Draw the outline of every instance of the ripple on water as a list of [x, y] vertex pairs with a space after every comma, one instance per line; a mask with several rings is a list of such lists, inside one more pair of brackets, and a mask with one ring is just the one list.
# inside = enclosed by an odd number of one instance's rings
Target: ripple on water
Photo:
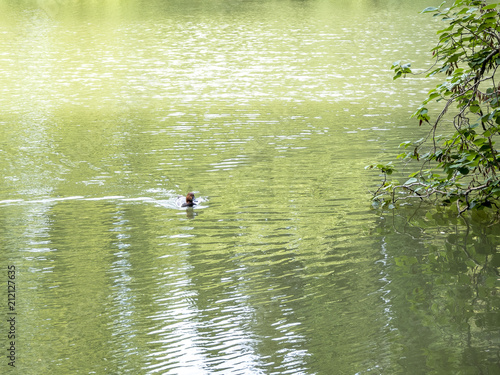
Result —
[[[415, 57], [428, 45], [427, 29], [397, 6], [395, 12], [383, 2], [186, 1], [108, 2], [86, 4], [69, 2], [39, 1], [19, 5], [19, 11], [3, 12], [7, 2], [1, 2], [0, 95], [2, 137], [0, 147], [1, 264], [14, 259], [20, 267], [22, 307], [30, 316], [22, 322], [27, 344], [22, 349], [27, 372], [176, 374], [279, 374], [354, 373], [384, 361], [398, 364], [414, 354], [401, 351], [395, 343], [406, 341], [404, 335], [394, 337], [391, 294], [398, 292], [389, 275], [390, 262], [382, 252], [383, 242], [373, 232], [373, 215], [367, 211], [366, 187], [379, 177], [369, 178], [362, 167], [397, 147], [398, 129], [405, 126], [408, 104], [416, 101], [425, 87], [417, 80], [405, 81], [395, 89], [386, 66], [408, 46]], [[175, 197], [193, 190], [200, 192], [202, 204], [193, 209], [176, 209]], [[429, 349], [425, 346], [408, 346], [417, 354]], [[398, 298], [409, 303], [401, 285]], [[413, 315], [414, 320], [430, 321], [427, 316]]]

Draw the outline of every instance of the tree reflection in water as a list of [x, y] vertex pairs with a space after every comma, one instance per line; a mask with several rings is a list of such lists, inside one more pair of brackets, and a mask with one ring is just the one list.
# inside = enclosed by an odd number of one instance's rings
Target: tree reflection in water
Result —
[[407, 371], [425, 366], [426, 373], [447, 373], [451, 367], [458, 372], [463, 371], [484, 374], [498, 372], [500, 354], [498, 334], [500, 328], [499, 315], [500, 300], [498, 283], [500, 260], [498, 249], [500, 242], [498, 218], [489, 217], [486, 212], [477, 212], [464, 217], [457, 217], [456, 213], [439, 207], [419, 207], [415, 209], [405, 208], [385, 213], [380, 219], [376, 232], [382, 236], [384, 243], [383, 247], [388, 259], [386, 266], [387, 278], [392, 281], [388, 286], [387, 299], [391, 307], [391, 326], [400, 333], [391, 344], [400, 354], [400, 365]]

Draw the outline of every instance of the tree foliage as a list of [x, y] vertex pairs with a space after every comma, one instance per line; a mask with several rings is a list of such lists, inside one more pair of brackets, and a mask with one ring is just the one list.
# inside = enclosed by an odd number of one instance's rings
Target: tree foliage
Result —
[[[399, 145], [406, 150], [397, 157], [407, 161], [414, 160], [421, 163], [419, 170], [409, 176], [407, 181], [401, 184], [396, 181], [388, 181], [386, 177], [394, 172], [392, 163], [368, 166], [380, 170], [385, 180], [374, 195], [374, 204], [395, 206], [400, 199], [437, 197], [444, 204], [456, 204], [459, 214], [470, 208], [499, 207], [500, 189], [500, 154], [495, 145], [500, 133], [500, 77], [497, 71], [500, 66], [500, 15], [498, 11], [499, 4], [490, 4], [482, 0], [457, 0], [449, 7], [427, 7], [422, 13], [431, 13], [445, 23], [445, 27], [437, 32], [438, 38], [437, 44], [431, 51], [435, 61], [427, 76], [444, 75], [442, 82], [429, 92], [427, 97], [412, 116], [418, 120], [420, 126], [429, 127], [425, 137], [414, 142], [408, 141]], [[392, 66], [396, 79], [413, 73], [409, 63], [395, 62]], [[440, 109], [435, 118], [431, 118], [429, 108], [437, 102]]]

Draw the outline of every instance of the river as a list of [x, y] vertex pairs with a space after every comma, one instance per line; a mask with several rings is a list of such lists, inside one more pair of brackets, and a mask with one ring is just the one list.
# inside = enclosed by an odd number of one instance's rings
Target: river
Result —
[[[486, 224], [481, 213], [460, 218], [444, 209], [411, 205], [392, 211], [372, 210], [369, 197], [382, 178], [364, 166], [394, 158], [402, 141], [417, 139], [423, 130], [409, 116], [433, 84], [421, 76], [393, 82], [390, 66], [396, 60], [412, 61], [414, 67], [426, 68], [440, 23], [418, 12], [441, 1], [349, 0], [150, 0], [66, 0], [0, 1], [0, 262], [2, 283], [0, 368], [22, 374], [225, 374], [496, 374], [500, 371], [499, 224]], [[175, 198], [192, 190], [200, 203], [194, 208], [176, 208]]]

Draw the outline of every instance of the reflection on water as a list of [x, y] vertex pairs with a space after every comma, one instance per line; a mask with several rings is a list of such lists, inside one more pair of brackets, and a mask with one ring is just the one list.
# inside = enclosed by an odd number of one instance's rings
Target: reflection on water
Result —
[[[390, 256], [384, 262], [390, 272], [391, 285], [385, 297], [390, 302], [392, 319], [391, 326], [401, 335], [394, 349], [398, 351], [403, 365], [407, 369], [420, 367], [423, 362], [437, 373], [443, 373], [465, 369], [471, 373], [494, 373], [498, 371], [498, 360], [492, 352], [498, 353], [498, 341], [494, 332], [498, 325], [498, 281], [500, 261], [497, 249], [500, 238], [498, 231], [498, 223], [487, 225], [481, 224], [485, 218], [481, 212], [472, 214], [472, 218], [458, 218], [452, 213], [439, 210], [428, 210], [424, 209], [408, 210], [383, 218], [376, 230], [384, 236], [384, 251]], [[444, 356], [448, 362], [443, 364]], [[411, 329], [407, 322], [412, 322]]]
[[[368, 190], [377, 180], [362, 167], [392, 151], [412, 129], [407, 117], [428, 87], [418, 79], [394, 83], [387, 69], [395, 59], [422, 59], [421, 54], [431, 48], [434, 24], [427, 25], [417, 11], [435, 3], [428, 1], [147, 1], [41, 1], [0, 2], [0, 128], [0, 263], [17, 265], [19, 334], [17, 367], [22, 374], [115, 373], [148, 374], [311, 374], [495, 373], [498, 369], [498, 226], [479, 225], [481, 217], [464, 222], [434, 210], [400, 211], [393, 217], [370, 211]], [[194, 190], [202, 203], [193, 209], [178, 209], [175, 198]]]

